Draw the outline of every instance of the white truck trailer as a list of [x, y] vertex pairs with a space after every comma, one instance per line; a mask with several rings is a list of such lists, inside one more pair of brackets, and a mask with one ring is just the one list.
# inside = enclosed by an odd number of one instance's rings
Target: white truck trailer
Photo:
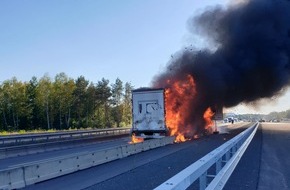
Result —
[[165, 91], [163, 88], [156, 89], [152, 88], [140, 88], [132, 91], [132, 114], [133, 124], [131, 132], [133, 133], [131, 134], [145, 139], [148, 138], [158, 138], [166, 136], [168, 132], [168, 130], [166, 126], [165, 115]]

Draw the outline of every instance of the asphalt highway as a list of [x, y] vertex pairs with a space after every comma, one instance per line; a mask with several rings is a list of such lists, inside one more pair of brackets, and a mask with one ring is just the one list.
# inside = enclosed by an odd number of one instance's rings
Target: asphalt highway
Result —
[[253, 140], [241, 160], [236, 169], [233, 173], [226, 186], [225, 189], [229, 190], [234, 189], [247, 189], [252, 190], [256, 189], [261, 190], [290, 190], [290, 123], [262, 123]]
[[89, 190], [98, 189], [116, 189], [121, 190], [136, 189], [140, 190], [153, 189], [186, 167], [236, 135], [245, 129], [239, 124], [229, 126], [230, 133], [228, 134], [210, 135], [199, 139], [177, 144], [170, 145], [144, 152], [94, 167], [50, 180], [26, 187], [26, 189], [69, 189], [71, 190], [76, 189], [85, 189]]
[[[144, 152], [94, 167], [63, 176], [26, 187], [25, 189], [41, 189], [45, 190], [56, 189], [62, 189], [77, 190], [81, 189], [92, 190], [104, 189], [105, 190], [126, 190], [131, 189], [142, 190], [153, 189], [191, 164], [212, 150], [216, 148], [245, 129], [242, 125], [236, 124], [223, 129], [225, 131], [229, 131], [229, 134], [222, 134], [203, 137], [199, 139], [177, 144], [170, 145]], [[226, 190], [277, 190], [290, 190], [290, 123], [261, 123], [251, 143], [224, 188]], [[197, 186], [193, 185], [188, 189], [197, 189]], [[122, 139], [124, 144], [129, 139]], [[0, 165], [3, 165], [2, 159]], [[105, 146], [113, 146], [108, 144]], [[54, 151], [50, 153], [58, 153]]]

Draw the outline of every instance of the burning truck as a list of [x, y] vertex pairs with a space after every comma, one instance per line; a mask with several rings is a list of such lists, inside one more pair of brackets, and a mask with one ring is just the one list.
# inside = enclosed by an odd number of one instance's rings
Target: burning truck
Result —
[[[191, 110], [189, 106], [194, 93], [194, 82], [192, 77], [188, 76], [185, 81], [176, 82], [171, 87], [165, 88], [140, 88], [132, 91], [132, 114], [133, 124], [131, 132], [132, 136], [132, 142], [139, 142], [149, 138], [161, 138], [168, 135], [176, 137], [175, 142], [182, 142], [199, 136], [200, 131], [192, 130], [192, 126], [188, 125], [185, 120], [188, 117]], [[213, 123], [211, 119], [214, 114], [209, 107], [201, 117], [203, 121], [202, 125], [205, 130], [209, 131]], [[189, 96], [185, 95], [190, 92]]]
[[175, 137], [178, 142], [197, 137], [206, 134], [211, 133], [213, 124], [212, 119], [216, 111], [216, 106], [228, 108], [244, 103], [252, 107], [258, 105], [260, 100], [266, 100], [273, 101], [272, 97], [277, 98], [284, 94], [290, 88], [290, 1], [280, 0], [246, 0], [233, 3], [226, 7], [217, 6], [209, 8], [188, 20], [188, 27], [190, 32], [199, 37], [207, 42], [211, 46], [202, 48], [195, 47], [195, 40], [191, 44], [172, 55], [164, 71], [155, 76], [152, 82], [152, 87], [166, 89], [160, 91], [160, 96], [156, 100], [148, 91], [136, 90], [133, 94], [133, 127], [132, 132], [137, 135], [154, 136], [166, 132], [168, 127], [170, 135]]
[[165, 112], [165, 99], [164, 101], [165, 90], [162, 88], [140, 88], [132, 91], [132, 114], [133, 124], [131, 132], [133, 136], [146, 139], [147, 138], [158, 138], [166, 136], [168, 133], [168, 128], [166, 127]]

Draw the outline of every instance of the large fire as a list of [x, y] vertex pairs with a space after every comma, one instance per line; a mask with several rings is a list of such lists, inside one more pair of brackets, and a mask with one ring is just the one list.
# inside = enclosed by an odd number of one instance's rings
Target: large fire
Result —
[[[194, 138], [198, 138], [198, 135], [194, 133], [193, 128], [194, 130], [193, 124], [185, 124], [185, 118], [189, 117], [191, 106], [190, 104], [195, 97], [197, 93], [196, 89], [196, 85], [192, 76], [188, 74], [184, 80], [172, 81], [168, 79], [167, 83], [170, 88], [167, 88], [165, 92], [166, 108], [166, 124], [170, 131], [170, 135], [176, 137], [175, 142], [183, 142], [190, 139]], [[211, 118], [213, 115], [213, 113], [209, 107], [204, 114], [204, 118], [206, 122], [205, 129], [209, 129], [212, 124]], [[186, 134], [193, 134], [192, 136], [186, 136]]]

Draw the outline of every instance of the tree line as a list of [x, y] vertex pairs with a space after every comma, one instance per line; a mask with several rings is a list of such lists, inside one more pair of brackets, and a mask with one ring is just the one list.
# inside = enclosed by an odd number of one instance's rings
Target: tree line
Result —
[[131, 91], [133, 88], [129, 82], [124, 83], [118, 77], [114, 83], [110, 84], [109, 80], [103, 78], [96, 83], [91, 82], [85, 79], [82, 75], [75, 80], [69, 77], [64, 73], [59, 73], [52, 79], [46, 75], [38, 80], [35, 76], [28, 82], [21, 82], [15, 77], [10, 80], [3, 81], [0, 85], [0, 131], [32, 130], [39, 129], [47, 130], [51, 129], [55, 129], [59, 130], [75, 128], [101, 128], [114, 127], [131, 126]]
[[287, 109], [289, 110], [279, 112], [273, 111], [275, 112], [271, 112], [268, 114], [242, 114], [238, 115], [238, 118], [242, 120], [257, 120], [273, 121], [277, 121], [290, 120], [290, 109]]

